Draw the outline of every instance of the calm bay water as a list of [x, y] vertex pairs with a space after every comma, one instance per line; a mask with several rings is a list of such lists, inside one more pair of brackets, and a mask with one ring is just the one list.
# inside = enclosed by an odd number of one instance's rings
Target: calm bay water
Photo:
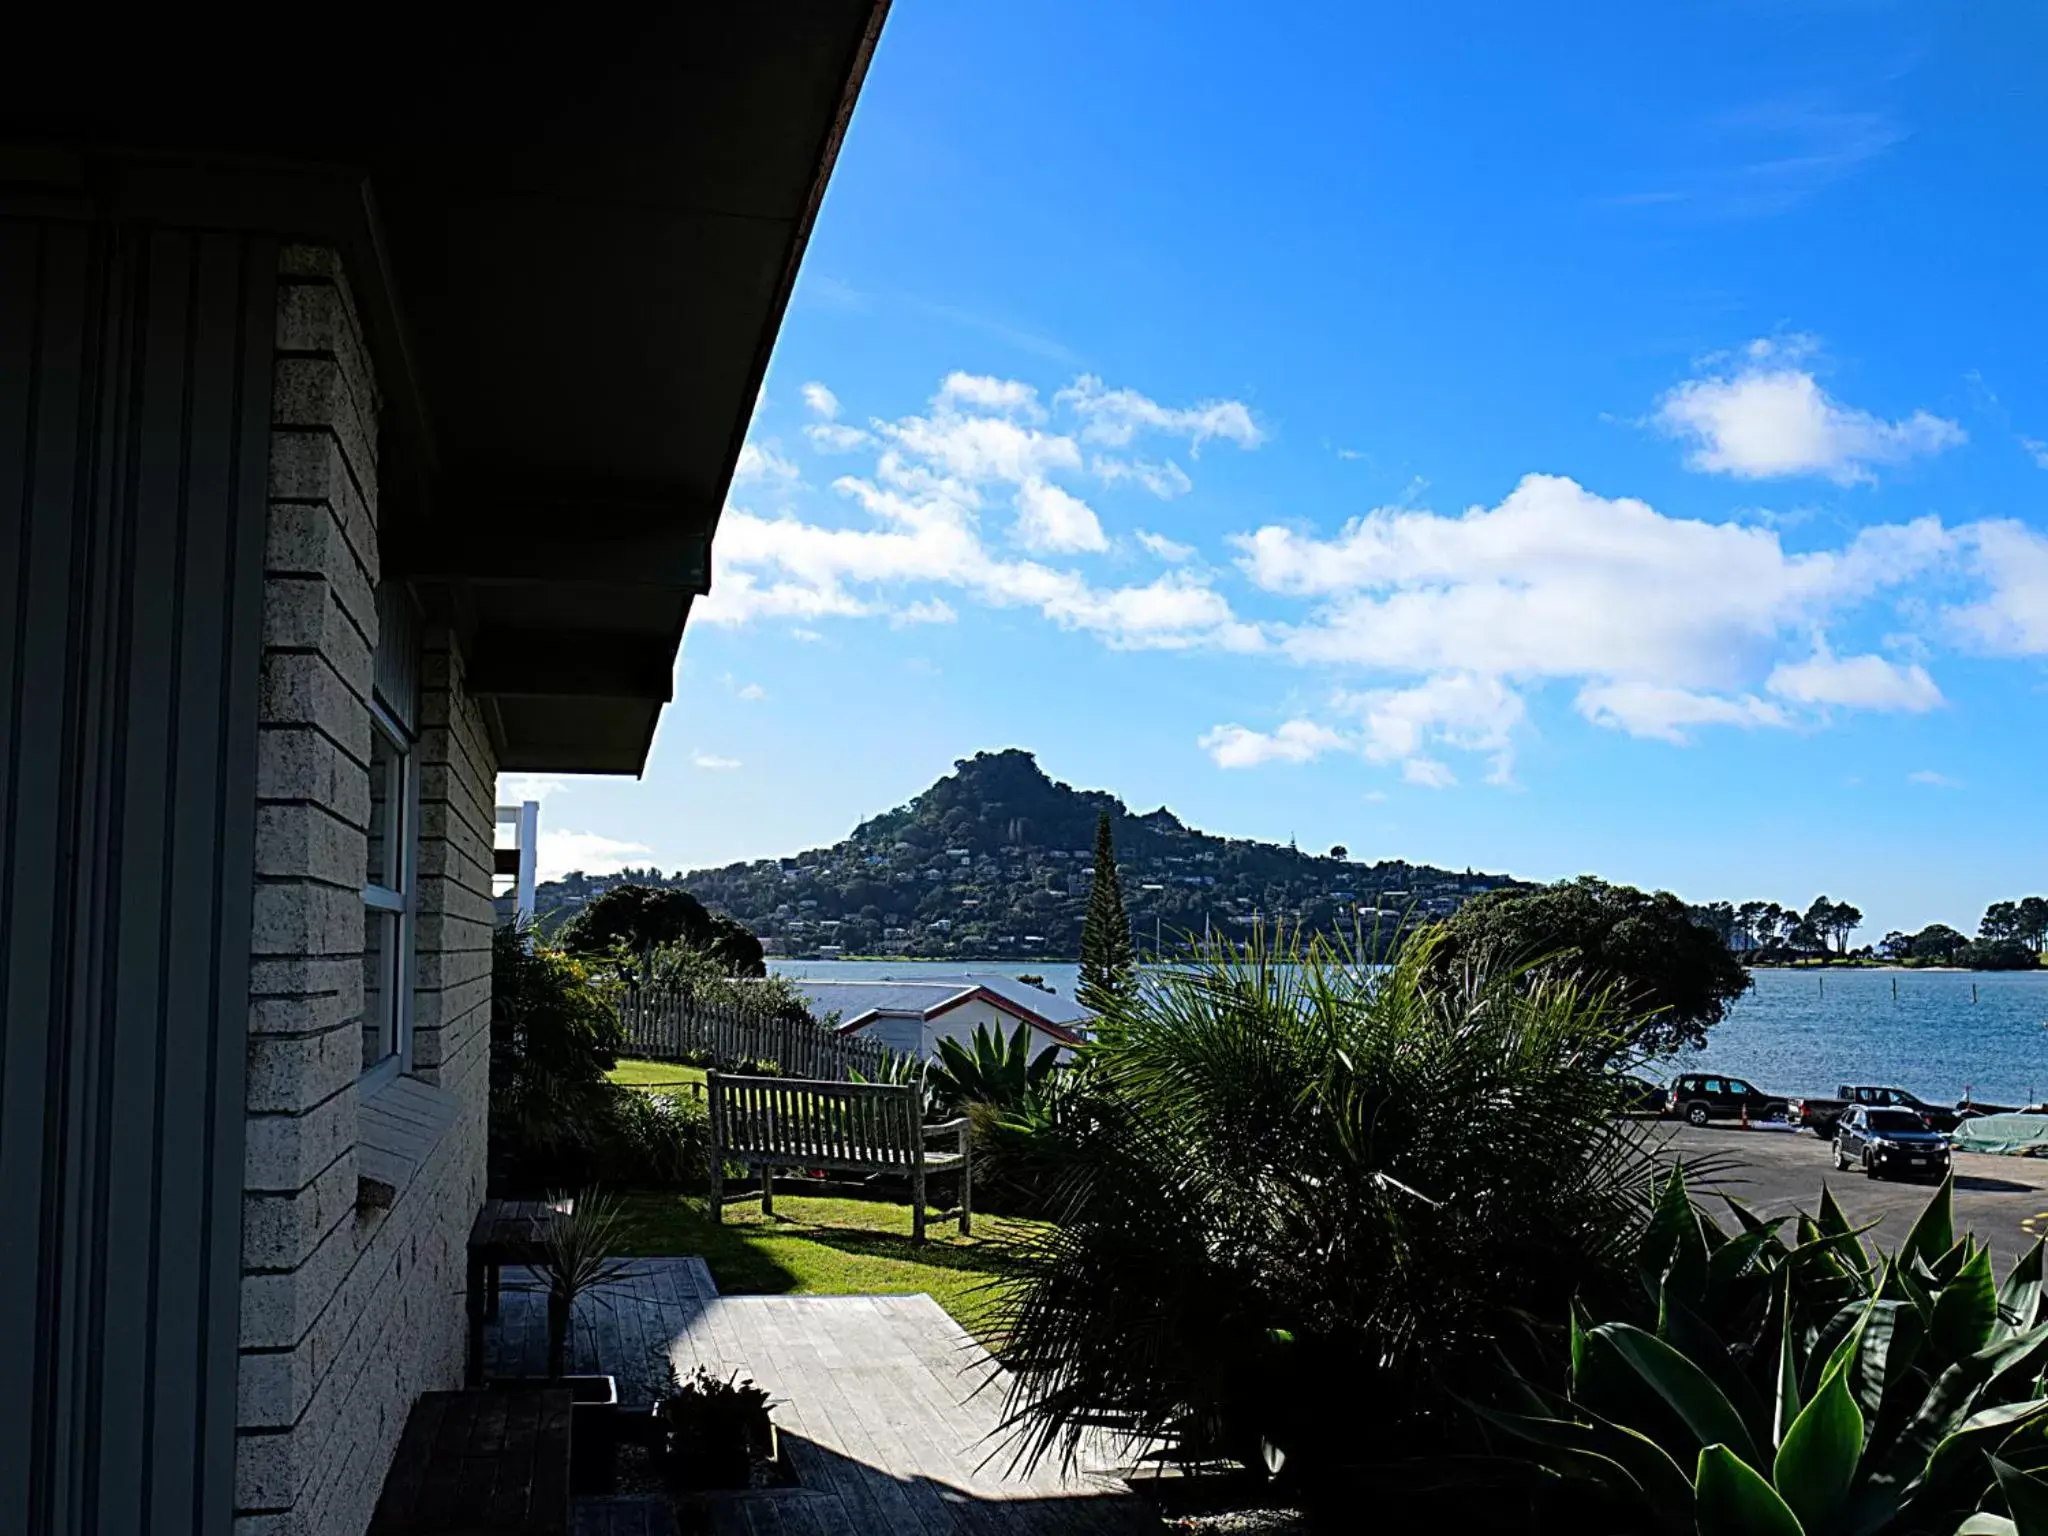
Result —
[[[2036, 1102], [2048, 1095], [2048, 972], [2006, 973], [1762, 970], [1753, 973], [1755, 985], [1713, 1032], [1707, 1050], [1667, 1063], [1670, 1072], [1696, 1067], [1747, 1078], [1768, 1091], [1795, 1094], [1831, 1093], [1841, 1083], [1874, 1083], [1904, 1087], [1934, 1102], [1954, 1102], [1968, 1089], [1977, 1099], [2015, 1104]], [[1037, 974], [1062, 995], [1072, 997], [1079, 967], [1069, 964], [777, 960], [770, 963], [783, 974], [851, 980], [948, 976], [974, 971], [1008, 975]]]

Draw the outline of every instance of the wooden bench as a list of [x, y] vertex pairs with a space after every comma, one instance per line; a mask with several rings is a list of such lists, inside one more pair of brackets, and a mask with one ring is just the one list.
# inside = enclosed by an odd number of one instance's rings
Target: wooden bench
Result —
[[467, 1245], [467, 1286], [468, 1334], [465, 1385], [472, 1388], [482, 1386], [485, 1322], [498, 1316], [500, 1273], [503, 1264], [536, 1265], [545, 1262], [549, 1224], [555, 1215], [573, 1213], [574, 1200], [544, 1201], [516, 1201], [489, 1199], [484, 1202], [472, 1226]]
[[[969, 1121], [964, 1117], [928, 1126], [922, 1123], [922, 1088], [918, 1085], [873, 1084], [728, 1075], [714, 1071], [707, 1074], [711, 1143], [711, 1211], [714, 1221], [722, 1219], [725, 1162], [734, 1161], [761, 1175], [761, 1210], [773, 1214], [773, 1177], [776, 1169], [818, 1169], [908, 1176], [911, 1187], [914, 1241], [924, 1241], [927, 1175], [959, 1176], [958, 1225], [962, 1235], [971, 1231], [972, 1165]], [[927, 1139], [952, 1136], [957, 1151], [929, 1151]]]
[[567, 1536], [570, 1519], [571, 1392], [564, 1386], [510, 1391], [441, 1391], [422, 1394], [410, 1412], [368, 1529], [368, 1536]]

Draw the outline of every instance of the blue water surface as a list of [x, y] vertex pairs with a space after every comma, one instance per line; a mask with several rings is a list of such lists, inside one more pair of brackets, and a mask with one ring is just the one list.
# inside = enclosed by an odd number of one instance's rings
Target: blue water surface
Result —
[[[2032, 1104], [2048, 1096], [2048, 971], [2009, 973], [1848, 970], [1758, 970], [1751, 990], [1712, 1033], [1707, 1049], [1659, 1064], [1659, 1075], [1703, 1068], [1745, 1078], [1772, 1093], [1827, 1094], [1844, 1082], [1901, 1086], [1934, 1102], [1953, 1102], [1966, 1094], [1995, 1103]], [[954, 976], [977, 971], [1006, 975], [1037, 974], [1063, 996], [1072, 996], [1079, 967], [1053, 962], [776, 961], [771, 964], [783, 974], [852, 980]]]

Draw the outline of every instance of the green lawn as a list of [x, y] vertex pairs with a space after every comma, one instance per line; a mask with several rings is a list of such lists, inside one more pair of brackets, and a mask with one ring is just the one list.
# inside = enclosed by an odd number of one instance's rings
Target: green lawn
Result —
[[693, 1085], [700, 1087], [705, 1083], [705, 1069], [664, 1062], [620, 1059], [607, 1075], [612, 1082], [625, 1087], [648, 1090], [674, 1091]]
[[636, 1194], [623, 1197], [622, 1255], [702, 1255], [722, 1291], [730, 1293], [857, 1294], [928, 1293], [971, 1333], [987, 1342], [994, 1323], [992, 1306], [1012, 1267], [1007, 1248], [1036, 1224], [1016, 1219], [976, 1215], [973, 1237], [962, 1238], [955, 1227], [931, 1216], [923, 1248], [910, 1242], [910, 1207], [876, 1201], [795, 1196], [777, 1190], [775, 1217], [763, 1219], [757, 1202], [727, 1203], [723, 1226], [710, 1223], [701, 1197], [667, 1194]]
[[[911, 1213], [907, 1204], [790, 1195], [778, 1190], [776, 1216], [763, 1219], [756, 1200], [726, 1204], [724, 1225], [711, 1224], [701, 1195], [638, 1193], [623, 1196], [623, 1255], [702, 1255], [722, 1291], [730, 1293], [887, 1294], [928, 1293], [977, 1338], [988, 1339], [996, 1290], [1011, 1272], [1007, 1247], [1036, 1224], [1016, 1219], [976, 1215], [971, 1239], [933, 1214], [927, 1222], [928, 1241], [921, 1249], [910, 1241]], [[617, 1085], [647, 1091], [676, 1092], [704, 1084], [704, 1069], [644, 1060], [620, 1060], [607, 1076]]]

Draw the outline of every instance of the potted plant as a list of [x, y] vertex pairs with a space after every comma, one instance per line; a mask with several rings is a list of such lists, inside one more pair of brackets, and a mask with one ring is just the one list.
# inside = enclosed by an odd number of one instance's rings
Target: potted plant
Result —
[[775, 1431], [770, 1415], [773, 1405], [766, 1390], [735, 1372], [721, 1379], [700, 1366], [687, 1378], [679, 1377], [671, 1363], [671, 1391], [655, 1409], [666, 1440], [665, 1450], [670, 1477], [681, 1486], [694, 1489], [744, 1489], [750, 1485], [754, 1460], [774, 1461], [776, 1454]]
[[616, 1456], [618, 1396], [616, 1379], [608, 1374], [571, 1375], [567, 1370], [574, 1309], [579, 1296], [598, 1295], [627, 1278], [629, 1263], [614, 1256], [621, 1215], [616, 1199], [600, 1191], [587, 1188], [572, 1201], [558, 1195], [549, 1198], [555, 1209], [544, 1229], [534, 1269], [547, 1306], [547, 1383], [568, 1386], [572, 1395], [572, 1482], [579, 1491], [605, 1491], [613, 1482]]

